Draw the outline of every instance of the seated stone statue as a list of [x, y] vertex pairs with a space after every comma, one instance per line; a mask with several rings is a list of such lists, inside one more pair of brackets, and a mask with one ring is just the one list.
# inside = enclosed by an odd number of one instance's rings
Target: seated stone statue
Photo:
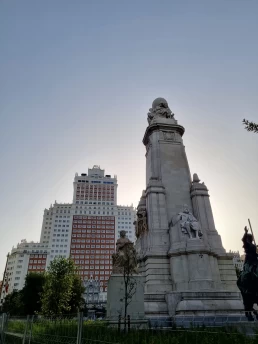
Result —
[[121, 231], [120, 233], [120, 237], [117, 241], [116, 246], [116, 252], [121, 255], [122, 254], [124, 254], [123, 248], [124, 250], [125, 245], [131, 243], [131, 242], [126, 236], [126, 231]]
[[136, 252], [134, 248], [134, 244], [126, 237], [126, 233], [125, 231], [121, 231], [120, 233], [120, 237], [117, 241], [116, 246], [116, 252], [112, 256], [113, 269], [112, 273], [127, 274], [138, 273], [137, 268], [137, 259]]
[[190, 211], [187, 205], [184, 205], [184, 207], [183, 211], [179, 213], [176, 217], [177, 218], [172, 218], [172, 225], [176, 225], [176, 223], [180, 222], [180, 225], [182, 233], [187, 235], [191, 238], [201, 238], [203, 235], [200, 225], [198, 221]]

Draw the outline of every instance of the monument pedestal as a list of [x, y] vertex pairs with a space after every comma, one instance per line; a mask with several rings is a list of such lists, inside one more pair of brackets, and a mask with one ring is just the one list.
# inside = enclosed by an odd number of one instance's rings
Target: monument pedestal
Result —
[[[125, 312], [125, 287], [124, 278], [122, 274], [112, 274], [109, 279], [108, 283], [107, 302], [107, 318], [111, 321], [117, 322], [120, 314], [123, 319]], [[140, 275], [134, 274], [130, 276], [129, 284], [134, 285], [134, 290], [131, 294], [131, 300], [127, 308], [127, 315], [129, 315], [131, 319], [131, 326], [137, 320], [142, 321], [145, 325], [148, 322], [145, 320], [144, 301], [144, 277]]]
[[[169, 317], [174, 319], [187, 314], [191, 317], [198, 317], [207, 314], [222, 314], [226, 312], [237, 314], [243, 310], [241, 295], [236, 286], [236, 273], [231, 256], [227, 254], [222, 244], [221, 238], [216, 229], [209, 197], [208, 188], [203, 184], [195, 173], [191, 179], [191, 176], [182, 137], [184, 133], [184, 129], [175, 119], [165, 99], [157, 98], [153, 103], [148, 115], [148, 126], [144, 135], [143, 142], [146, 147], [146, 188], [143, 192], [137, 211], [137, 239], [136, 248], [138, 252], [139, 270], [145, 278], [145, 313], [148, 318], [167, 321]], [[145, 227], [141, 226], [142, 214], [144, 214]]]
[[225, 313], [230, 312], [235, 313], [239, 313], [243, 310], [243, 306], [242, 301], [240, 297], [239, 292], [231, 292], [221, 291], [215, 290], [217, 291], [190, 292], [171, 292], [166, 295], [166, 300], [168, 305], [168, 309], [170, 316], [179, 315], [205, 315], [209, 314], [213, 315], [217, 313]]

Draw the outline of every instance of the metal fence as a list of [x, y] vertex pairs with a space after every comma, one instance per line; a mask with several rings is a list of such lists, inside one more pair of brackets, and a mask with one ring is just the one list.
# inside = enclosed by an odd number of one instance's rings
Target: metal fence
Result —
[[204, 320], [197, 323], [193, 321], [188, 327], [190, 319], [181, 317], [182, 323], [184, 322], [188, 324], [186, 329], [181, 326], [177, 326], [169, 320], [155, 320], [149, 321], [142, 318], [128, 317], [125, 319], [119, 317], [107, 320], [98, 320], [94, 321], [84, 318], [82, 313], [70, 315], [47, 317], [38, 316], [16, 317], [11, 317], [4, 314], [0, 315], [0, 336], [1, 344], [112, 344], [199, 344], [244, 344], [251, 343], [258, 344], [258, 337], [256, 333], [258, 329], [257, 321], [252, 324], [248, 323], [240, 316], [238, 320], [233, 324], [229, 322], [224, 322], [222, 327], [217, 325], [219, 320], [214, 317], [208, 321], [209, 326], [203, 326]]

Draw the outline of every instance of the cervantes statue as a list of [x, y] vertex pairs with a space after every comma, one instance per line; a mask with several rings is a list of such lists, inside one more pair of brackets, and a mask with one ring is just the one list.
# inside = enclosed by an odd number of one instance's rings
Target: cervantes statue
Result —
[[117, 241], [116, 246], [116, 252], [112, 256], [113, 269], [112, 273], [119, 274], [124, 274], [128, 275], [129, 274], [138, 273], [137, 266], [137, 259], [136, 252], [134, 248], [134, 244], [126, 237], [126, 233], [125, 231], [121, 231], [120, 233], [120, 237]]
[[257, 260], [258, 256], [256, 252], [256, 247], [253, 243], [253, 238], [252, 234], [249, 234], [246, 226], [245, 228], [245, 233], [242, 239], [243, 243], [243, 247], [245, 251], [245, 260], [243, 270], [240, 275], [237, 281], [237, 285], [241, 292], [243, 299], [246, 317], [247, 317], [248, 321], [254, 321], [252, 314], [253, 311], [258, 321], [258, 314], [253, 308], [254, 303], [258, 304], [258, 267]]
[[200, 239], [203, 235], [199, 222], [189, 210], [188, 206], [185, 204], [182, 212], [178, 213], [177, 215], [172, 218], [170, 225], [175, 225], [179, 222], [182, 233], [188, 236], [192, 239]]

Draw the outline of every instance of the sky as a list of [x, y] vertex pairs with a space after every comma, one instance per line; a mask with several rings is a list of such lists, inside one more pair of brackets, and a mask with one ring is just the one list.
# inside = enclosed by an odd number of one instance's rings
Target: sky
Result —
[[241, 123], [243, 118], [258, 122], [258, 46], [257, 42], [258, 22], [258, 0], [252, 0], [85, 0], [22, 0], [2, 0], [0, 4], [0, 155], [1, 159], [0, 178], [0, 275], [4, 270], [6, 255], [21, 239], [39, 241], [44, 209], [54, 202], [72, 202], [73, 180], [76, 172], [83, 173], [96, 164], [105, 169], [105, 173], [118, 176], [118, 204], [137, 206], [142, 191], [145, 187], [145, 149], [142, 140], [147, 124], [147, 113], [154, 99], [158, 97], [166, 98], [179, 123], [185, 127], [184, 142], [191, 172], [198, 173], [199, 177], [208, 187], [217, 230], [221, 236], [225, 249], [242, 251], [241, 238], [249, 217], [258, 242], [258, 134], [248, 133]]

